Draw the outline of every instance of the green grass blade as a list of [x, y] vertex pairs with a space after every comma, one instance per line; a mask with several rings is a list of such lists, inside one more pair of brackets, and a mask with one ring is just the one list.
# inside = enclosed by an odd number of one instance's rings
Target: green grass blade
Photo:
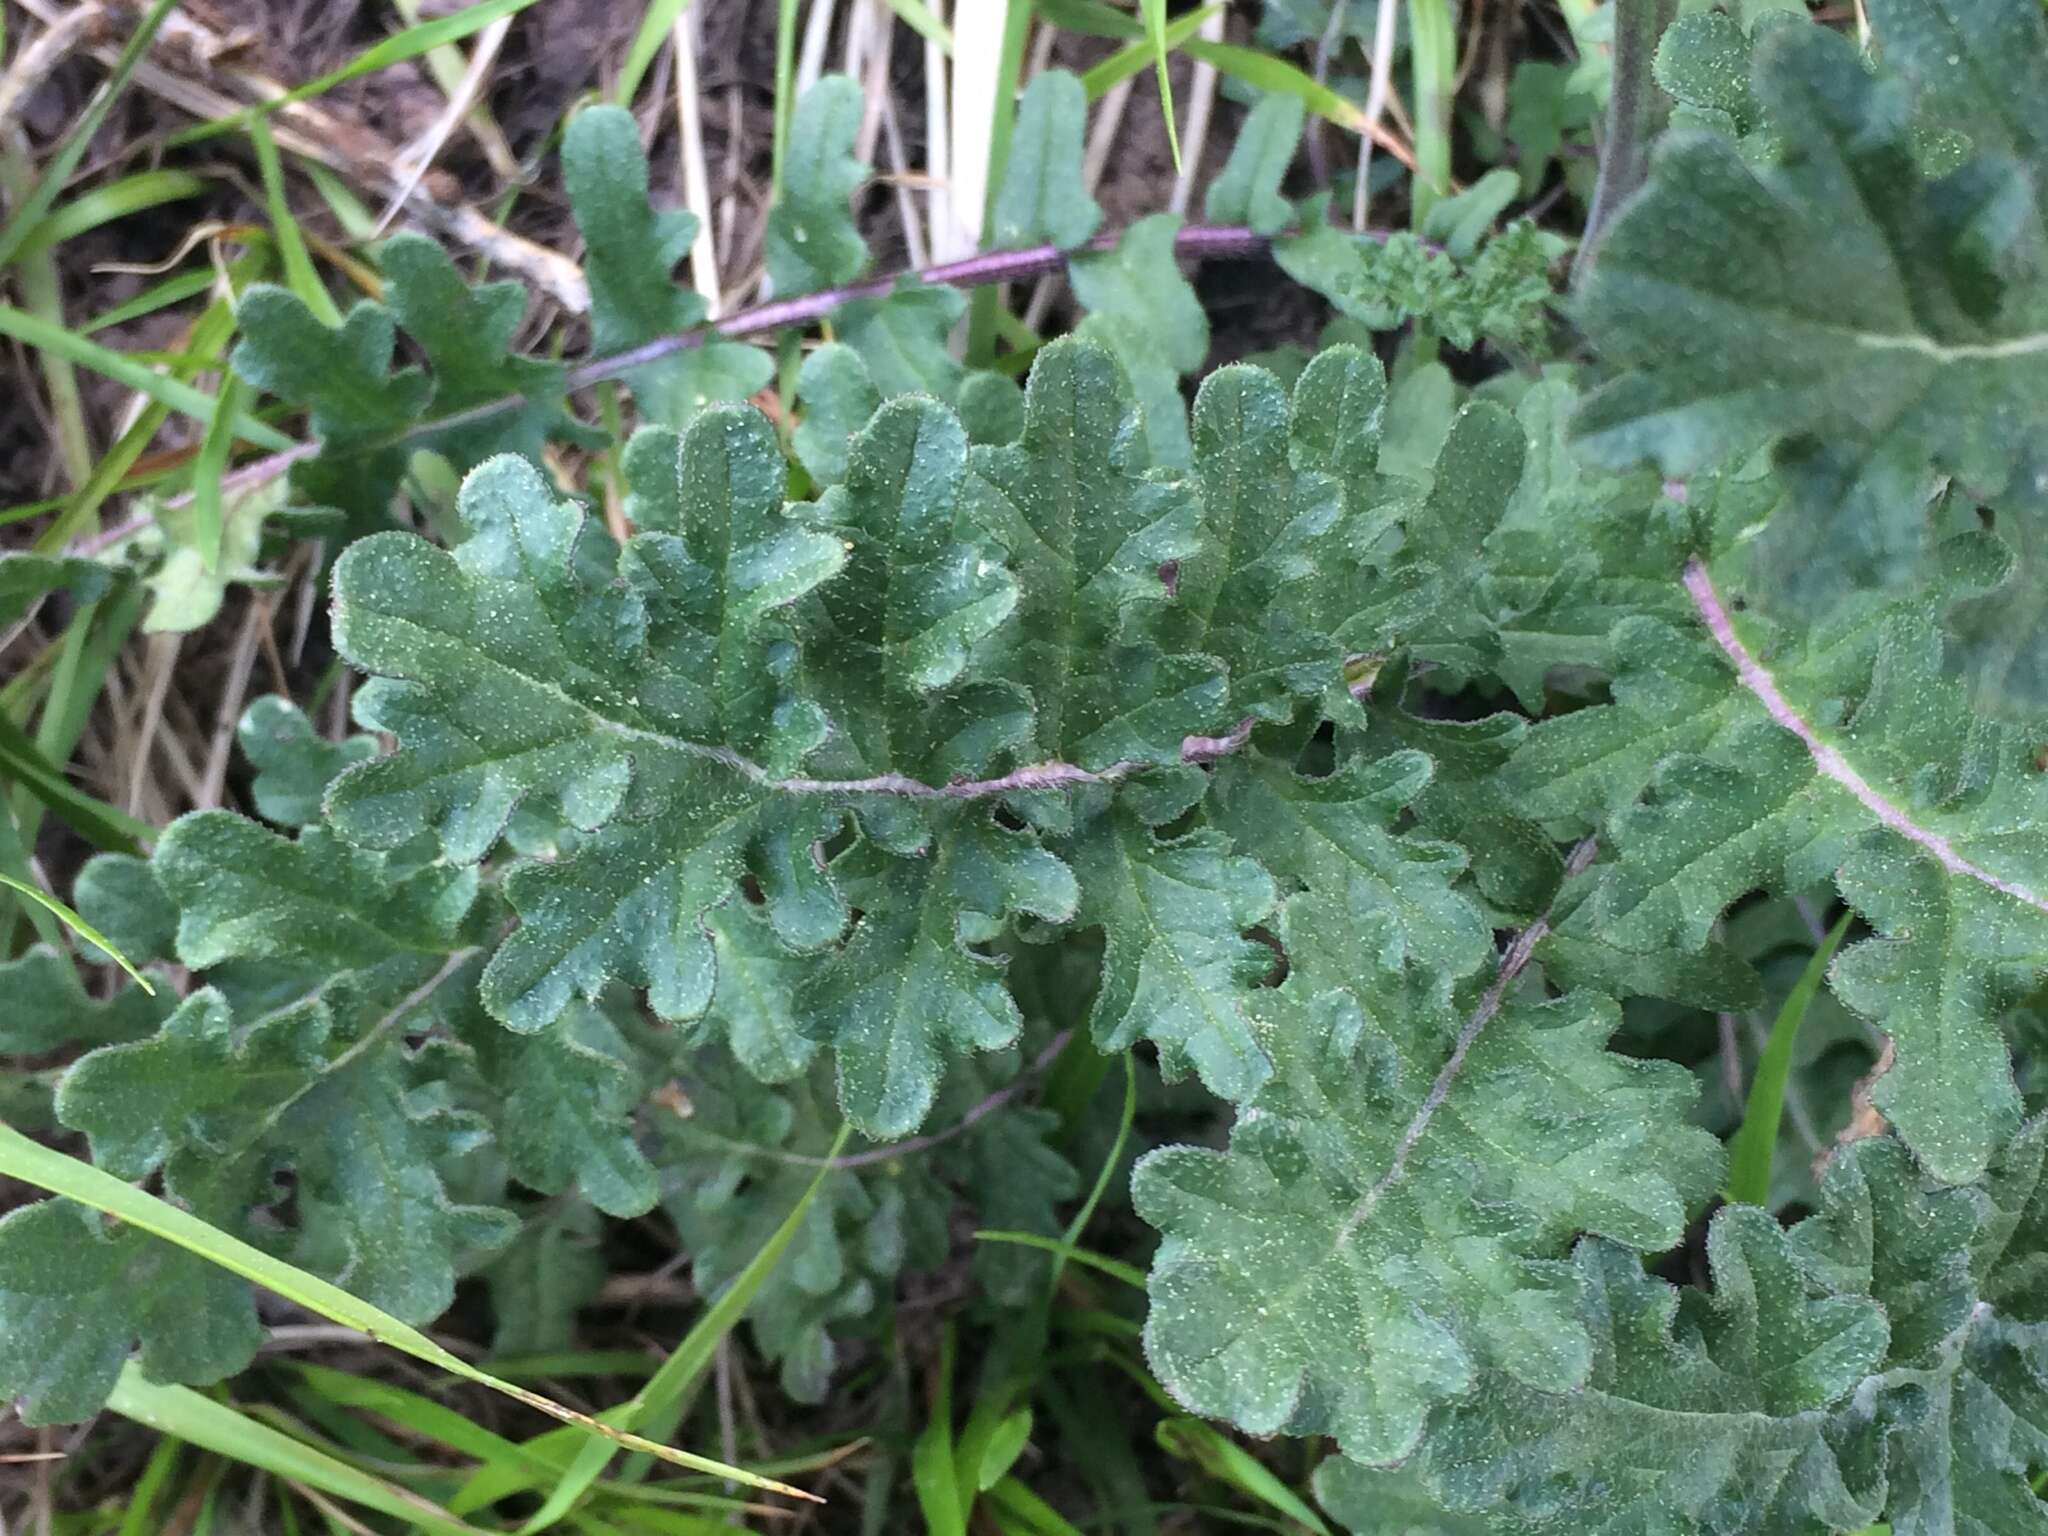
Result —
[[[1119, 82], [1137, 73], [1153, 61], [1158, 48], [1150, 40], [1134, 43], [1110, 55], [1082, 74], [1081, 79], [1087, 98], [1091, 101], [1098, 99]], [[1212, 4], [1173, 19], [1165, 25], [1159, 43], [1168, 53], [1183, 48], [1212, 14], [1221, 8], [1220, 4]]]
[[282, 167], [273, 138], [265, 121], [259, 118], [250, 123], [248, 133], [255, 152], [265, 197], [267, 214], [277, 246], [286, 284], [326, 326], [340, 327], [342, 315], [316, 272], [296, 218], [291, 214], [285, 192]]
[[[191, 385], [159, 373], [124, 354], [110, 350], [78, 334], [13, 307], [0, 304], [0, 333], [99, 373], [173, 410], [209, 425], [216, 409], [214, 399]], [[271, 451], [281, 451], [294, 445], [288, 436], [244, 413], [232, 422], [236, 433], [251, 443]]]
[[483, 1427], [444, 1404], [391, 1383], [307, 1362], [297, 1362], [291, 1367], [311, 1392], [333, 1405], [375, 1414], [479, 1463], [508, 1462], [550, 1476], [556, 1468], [528, 1453], [522, 1445]]
[[1845, 912], [1821, 942], [1780, 1008], [1769, 1035], [1748, 1095], [1743, 1120], [1730, 1144], [1730, 1161], [1726, 1195], [1729, 1202], [1765, 1205], [1768, 1201], [1773, 1160], [1778, 1142], [1783, 1104], [1798, 1030], [1825, 977], [1827, 967], [1847, 932], [1852, 914]]
[[795, 86], [794, 78], [798, 6], [796, 0], [779, 0], [777, 16], [773, 114], [772, 125], [771, 203], [781, 201], [788, 136], [794, 108]]
[[[732, 1331], [795, 1237], [831, 1168], [822, 1165], [782, 1223], [689, 1331], [663, 1364], [632, 1398], [599, 1416], [620, 1429], [631, 1429], [677, 1407], [699, 1385], [712, 1363], [719, 1343]], [[593, 1440], [585, 1445], [540, 1510], [521, 1528], [521, 1536], [530, 1536], [557, 1523], [604, 1471], [613, 1453], [611, 1446]], [[826, 1158], [827, 1165], [844, 1149], [851, 1127], [842, 1125]]]
[[119, 950], [115, 945], [67, 905], [32, 885], [0, 873], [0, 884], [39, 904], [75, 933], [104, 952], [148, 994], [154, 995], [155, 987]]
[[[38, 537], [33, 547], [37, 553], [55, 554], [96, 515], [108, 496], [116, 491], [135, 488], [137, 482], [129, 479], [129, 472], [153, 440], [169, 412], [169, 407], [154, 401], [142, 411], [131, 428], [102, 457], [90, 481]], [[235, 330], [232, 306], [223, 298], [212, 303], [192, 325], [190, 350], [205, 360], [200, 365], [209, 370], [219, 368], [219, 360]], [[230, 287], [239, 287], [262, 276], [268, 269], [268, 250], [258, 250], [229, 266]], [[157, 480], [185, 474], [183, 467], [153, 476]]]
[[[488, 1387], [556, 1419], [681, 1467], [818, 1503], [815, 1496], [718, 1461], [662, 1445], [614, 1427], [496, 1377], [444, 1349], [425, 1334], [326, 1281], [286, 1263], [89, 1164], [39, 1144], [10, 1127], [0, 1123], [0, 1172], [89, 1206], [185, 1248], [316, 1313], [461, 1378]], [[463, 957], [457, 956], [446, 969], [451, 972]]]
[[1416, 166], [1411, 197], [1413, 227], [1420, 229], [1431, 207], [1451, 190], [1450, 116], [1457, 75], [1457, 37], [1449, 0], [1409, 0], [1408, 10]]
[[1143, 23], [1101, 0], [1034, 0], [1033, 9], [1044, 23], [1060, 30], [1086, 36], [1124, 42], [1142, 40], [1145, 34]]
[[143, 844], [155, 838], [155, 829], [114, 806], [80, 791], [40, 753], [33, 740], [0, 710], [0, 782], [11, 781], [101, 851], [139, 853]]
[[104, 224], [150, 208], [200, 195], [210, 186], [206, 179], [184, 170], [157, 169], [135, 173], [84, 194], [55, 209], [24, 238], [17, 257], [34, 256]]
[[0, 952], [12, 952], [14, 939], [16, 907], [26, 915], [37, 941], [56, 949], [63, 948], [63, 930], [56, 918], [42, 904], [10, 899], [8, 890], [32, 883], [35, 873], [27, 854], [27, 844], [13, 806], [0, 798], [0, 872], [6, 872], [9, 887], [0, 889]]
[[1048, 1286], [1048, 1295], [1056, 1288], [1067, 1257], [1077, 1253], [1076, 1246], [1103, 1198], [1121, 1160], [1134, 1124], [1137, 1099], [1137, 1082], [1135, 1062], [1127, 1050], [1122, 1056], [1125, 1075], [1125, 1086], [1118, 1130], [1090, 1193], [1064, 1231], [1060, 1247], [1061, 1257], [1055, 1264]]
[[240, 129], [289, 105], [316, 97], [354, 78], [415, 58], [445, 44], [454, 43], [534, 4], [536, 0], [481, 0], [478, 4], [401, 29], [333, 70], [289, 90], [273, 100], [180, 131], [169, 138], [169, 147], [181, 147]]
[[406, 1522], [409, 1527], [451, 1536], [479, 1536], [476, 1529], [425, 1498], [376, 1477], [189, 1388], [150, 1383], [132, 1360], [124, 1367], [107, 1404], [111, 1410], [139, 1423], [293, 1483], [305, 1485]]
[[146, 316], [206, 292], [216, 279], [211, 267], [203, 266], [189, 271], [177, 273], [147, 288], [130, 300], [106, 310], [79, 328], [82, 335], [90, 335]]
[[181, 1441], [167, 1436], [158, 1440], [129, 1494], [117, 1536], [150, 1536], [162, 1526], [151, 1519], [156, 1498], [175, 1466], [181, 1449]]
[[1168, 68], [1170, 49], [1167, 39], [1166, 0], [1140, 0], [1140, 7], [1146, 32], [1146, 42], [1154, 61], [1162, 115], [1176, 172], [1182, 168], [1173, 97]]
[[921, 0], [886, 0], [892, 12], [912, 30], [925, 39], [936, 44], [944, 55], [951, 57], [953, 50], [953, 38], [950, 28]]
[[1278, 1512], [1285, 1520], [1322, 1536], [1330, 1536], [1329, 1528], [1314, 1511], [1265, 1466], [1216, 1428], [1195, 1418], [1177, 1417], [1161, 1421], [1154, 1434], [1158, 1444], [1171, 1455], [1193, 1462], [1214, 1477], [1249, 1498]]
[[990, 1491], [989, 1502], [997, 1514], [1009, 1523], [1005, 1529], [1014, 1529], [1035, 1536], [1081, 1536], [1081, 1532], [1036, 1494], [1014, 1477], [1005, 1477]]
[[950, 1322], [942, 1337], [940, 1358], [937, 1368], [937, 1388], [927, 1423], [916, 1438], [912, 1454], [912, 1486], [931, 1536], [966, 1536], [965, 1513], [961, 1506], [952, 1418], [952, 1382], [956, 1342]]
[[49, 213], [59, 193], [77, 167], [115, 101], [120, 96], [176, 0], [156, 0], [130, 36], [105, 83], [73, 125], [54, 156], [45, 165], [34, 186], [0, 229], [0, 268], [9, 264]]
[[586, 1377], [613, 1375], [644, 1378], [652, 1375], [658, 1364], [648, 1355], [627, 1350], [567, 1350], [556, 1352], [496, 1357], [488, 1361], [494, 1373], [507, 1380]]
[[[1021, 73], [1033, 15], [1031, 0], [1007, 0], [996, 73], [997, 88], [992, 101], [983, 224], [986, 229], [1005, 176], [1016, 120], [1016, 85]], [[995, 361], [994, 341], [999, 329], [999, 317], [1008, 312], [996, 288], [984, 285], [971, 296], [966, 340], [966, 357], [971, 367], [990, 367]], [[985, 0], [993, 6], [999, 0]]]
[[232, 373], [222, 379], [215, 420], [209, 426], [193, 465], [193, 502], [196, 542], [205, 568], [210, 572], [218, 568], [225, 518], [222, 483], [235, 435], [225, 426], [252, 395], [248, 385]]
[[667, 41], [676, 21], [690, 5], [691, 0], [649, 0], [614, 85], [610, 100], [630, 107], [649, 68], [663, 43]]
[[1027, 1232], [986, 1229], [977, 1229], [972, 1235], [976, 1240], [1005, 1243], [1034, 1248], [1055, 1254], [1064, 1262], [1068, 1260], [1096, 1270], [1142, 1291], [1147, 1284], [1145, 1274], [1136, 1267], [1089, 1250], [1075, 1247], [1072, 1242]]
[[1352, 133], [1362, 132], [1366, 120], [1358, 105], [1289, 62], [1257, 49], [1191, 37], [1180, 46], [1191, 57], [1210, 64], [1221, 74], [1264, 92], [1294, 96], [1310, 111]]

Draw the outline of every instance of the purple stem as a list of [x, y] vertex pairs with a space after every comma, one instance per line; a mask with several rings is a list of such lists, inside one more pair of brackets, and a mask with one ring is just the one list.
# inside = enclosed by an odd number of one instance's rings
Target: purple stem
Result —
[[[662, 337], [625, 352], [590, 361], [570, 371], [565, 382], [571, 391], [619, 376], [632, 369], [702, 345], [710, 336], [739, 337], [818, 322], [843, 304], [857, 299], [885, 297], [907, 278], [926, 284], [964, 289], [1034, 277], [1063, 267], [1073, 252], [1048, 244], [1010, 251], [985, 252], [908, 273], [878, 277], [806, 295], [765, 303], [736, 313], [706, 327]], [[1269, 248], [1269, 238], [1242, 226], [1191, 225], [1176, 232], [1175, 254], [1194, 260], [1261, 254]], [[1093, 237], [1080, 251], [1099, 252], [1114, 249], [1123, 232], [1111, 231]], [[504, 408], [495, 401], [490, 409]]]
[[1822, 740], [1783, 696], [1770, 672], [1755, 658], [1738, 635], [1703, 563], [1697, 557], [1687, 562], [1683, 582], [1711, 636], [1734, 665], [1741, 685], [1762, 703], [1773, 722], [1803, 742], [1820, 773], [1847, 789], [1882, 825], [1931, 854], [1949, 874], [1969, 878], [2041, 912], [2048, 913], [2048, 898], [2021, 884], [1995, 874], [1962, 856], [1945, 836], [1920, 825], [1868, 783], [1835, 747]]
[[[1001, 776], [977, 780], [960, 780], [934, 786], [895, 772], [856, 780], [830, 780], [802, 777], [771, 779], [741, 757], [718, 749], [713, 756], [780, 793], [841, 796], [876, 794], [928, 800], [972, 800], [1022, 792], [1068, 789], [1088, 785], [1111, 785], [1154, 765], [1134, 760], [1118, 761], [1101, 770], [1091, 770], [1056, 760], [1023, 766]], [[1254, 722], [1248, 715], [1225, 736], [1185, 735], [1180, 750], [1180, 761], [1187, 764], [1208, 764], [1241, 751], [1248, 744]]]
[[[1061, 268], [1074, 253], [1049, 244], [1012, 251], [982, 252], [963, 259], [754, 306], [702, 327], [661, 337], [624, 352], [586, 361], [566, 373], [563, 386], [571, 393], [618, 377], [636, 368], [701, 346], [712, 337], [742, 337], [819, 321], [848, 301], [887, 296], [902, 281], [914, 279], [926, 285], [965, 288], [1025, 279]], [[1258, 255], [1270, 249], [1270, 238], [1241, 226], [1183, 226], [1174, 239], [1176, 254], [1192, 260]], [[321, 449], [316, 439], [248, 463], [220, 477], [223, 491], [239, 491], [265, 483]], [[396, 438], [397, 442], [486, 420], [518, 405], [525, 396], [508, 396], [412, 426]], [[153, 518], [132, 519], [78, 547], [76, 553], [94, 554], [146, 527]], [[1088, 253], [1114, 249], [1122, 231], [1099, 233], [1080, 250]]]

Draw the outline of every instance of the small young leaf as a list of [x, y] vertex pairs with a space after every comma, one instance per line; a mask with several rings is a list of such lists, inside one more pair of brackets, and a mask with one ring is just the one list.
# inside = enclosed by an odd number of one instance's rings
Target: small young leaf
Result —
[[765, 257], [771, 283], [779, 296], [793, 296], [847, 283], [860, 275], [867, 263], [867, 245], [857, 231], [847, 202], [871, 170], [851, 154], [860, 124], [864, 100], [859, 84], [842, 74], [821, 77], [797, 102], [791, 122], [790, 151], [784, 166], [781, 197], [769, 213], [765, 228]]
[[1063, 69], [1035, 73], [1019, 99], [1003, 179], [991, 210], [989, 248], [1004, 251], [1046, 242], [1066, 251], [1081, 247], [1095, 234], [1102, 212], [1088, 191], [1083, 171], [1083, 132], [1087, 116], [1084, 92], [1078, 79]]

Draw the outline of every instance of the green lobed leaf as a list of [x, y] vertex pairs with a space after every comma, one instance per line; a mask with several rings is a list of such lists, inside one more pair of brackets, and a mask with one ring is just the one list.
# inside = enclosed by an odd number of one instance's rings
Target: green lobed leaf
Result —
[[1206, 191], [1203, 209], [1205, 219], [1212, 223], [1243, 223], [1259, 234], [1275, 235], [1293, 223], [1296, 210], [1279, 192], [1299, 144], [1307, 109], [1298, 97], [1271, 92], [1260, 96], [1243, 122], [1226, 164]]
[[1199, 549], [1199, 507], [1184, 485], [1148, 476], [1143, 420], [1111, 355], [1084, 342], [1062, 341], [1041, 351], [1027, 388], [1023, 434], [1015, 445], [973, 447], [965, 496], [968, 512], [1007, 552], [1020, 589], [1015, 624], [1006, 632], [1000, 665], [1033, 692], [1036, 746], [1045, 756], [1095, 770], [1123, 761], [1174, 762], [1185, 734], [1221, 724], [1227, 687], [1219, 662], [1207, 655], [1166, 652], [1145, 637], [1147, 617], [1162, 610], [1170, 595], [1161, 569]]
[[[2035, 1124], [2006, 1149], [1985, 1186], [1930, 1189], [1894, 1139], [1862, 1139], [1835, 1157], [1818, 1212], [1787, 1234], [1754, 1208], [1730, 1207], [1716, 1215], [1708, 1240], [1714, 1288], [1679, 1288], [1644, 1274], [1634, 1256], [1590, 1240], [1574, 1255], [1580, 1314], [1596, 1346], [1590, 1382], [1571, 1397], [1527, 1390], [1500, 1377], [1445, 1417], [1402, 1483], [1453, 1518], [1519, 1536], [1568, 1531], [1619, 1532], [1650, 1528], [1763, 1536], [1860, 1527], [1883, 1517], [1897, 1530], [2039, 1530], [2046, 1518], [2026, 1474], [2043, 1447], [2037, 1385], [2045, 1340], [2030, 1310], [2007, 1314], [2003, 1291], [1980, 1280], [2038, 1201], [2042, 1130]], [[1327, 1507], [1353, 1529], [1370, 1530], [1381, 1475], [1353, 1465], [1318, 1476]]]
[[326, 787], [345, 770], [376, 755], [375, 739], [360, 734], [335, 742], [317, 735], [310, 721], [292, 702], [277, 695], [267, 695], [250, 704], [237, 725], [237, 744], [257, 772], [249, 790], [258, 813], [279, 826], [300, 827], [319, 821]]
[[1131, 808], [1104, 808], [1082, 822], [1072, 839], [1058, 845], [1085, 893], [1074, 921], [1103, 929], [1106, 947], [1090, 1024], [1098, 1049], [1121, 1052], [1141, 1038], [1156, 1042], [1162, 1073], [1171, 1080], [1196, 1071], [1210, 1091], [1234, 1104], [1250, 1100], [1271, 1071], [1250, 1007], [1253, 989], [1276, 965], [1274, 950], [1245, 935], [1272, 914], [1277, 901], [1273, 880], [1255, 860], [1233, 852], [1229, 838], [1207, 828], [1164, 839]]
[[[1899, 581], [1918, 571], [1929, 543], [1922, 488], [1929, 465], [1952, 472], [1977, 493], [1994, 498], [2012, 482], [2029, 423], [2048, 409], [2048, 303], [2040, 196], [2048, 163], [2048, 126], [2035, 102], [2048, 46], [2048, 24], [2027, 0], [1986, 0], [1953, 8], [1927, 0], [1900, 0], [1874, 17], [1888, 67], [1873, 79], [1850, 42], [1821, 27], [1780, 26], [1756, 38], [1751, 88], [1781, 148], [1773, 162], [1752, 170], [1730, 139], [1694, 128], [1677, 130], [1659, 153], [1649, 186], [1612, 228], [1578, 306], [1591, 335], [1621, 375], [1585, 401], [1575, 431], [1590, 455], [1616, 465], [1651, 458], [1669, 475], [1689, 476], [1764, 442], [1776, 442], [1793, 497], [1774, 519], [1771, 538], [1813, 567], [1792, 580], [1830, 600], [1852, 585]], [[1915, 151], [1910, 87], [1975, 139], [1976, 156], [1938, 180], [1924, 172]], [[1854, 285], [1832, 280], [1844, 270], [1866, 274]]]
[[297, 1260], [404, 1320], [431, 1320], [451, 1301], [457, 1254], [501, 1246], [514, 1227], [504, 1211], [452, 1202], [436, 1169], [436, 1158], [476, 1133], [477, 1127], [420, 1090], [397, 1028], [410, 1014], [423, 970], [399, 962], [359, 978], [345, 974], [313, 998], [255, 1021], [239, 1033], [222, 994], [210, 988], [192, 994], [150, 1039], [93, 1051], [70, 1069], [58, 1088], [58, 1117], [91, 1137], [96, 1162], [123, 1177], [138, 1178], [162, 1167], [167, 1194], [218, 1226], [253, 1238], [258, 1231], [245, 1212], [275, 1200], [272, 1171], [289, 1167], [296, 1177]]
[[852, 155], [865, 103], [859, 84], [845, 75], [823, 75], [797, 101], [790, 121], [790, 151], [783, 165], [781, 197], [769, 211], [764, 232], [765, 258], [771, 283], [778, 296], [793, 296], [850, 282], [866, 268], [868, 252], [848, 206], [850, 197], [866, 180], [871, 169]]
[[0, 626], [11, 626], [31, 611], [32, 607], [50, 593], [62, 591], [83, 603], [104, 595], [112, 585], [113, 573], [95, 561], [65, 557], [49, 557], [22, 551], [0, 552]]
[[1078, 897], [1074, 872], [1026, 832], [1010, 833], [994, 825], [983, 806], [934, 813], [932, 850], [923, 858], [905, 859], [855, 850], [836, 867], [864, 911], [843, 947], [803, 980], [795, 1005], [804, 1032], [832, 1044], [837, 1058], [839, 1107], [862, 1133], [881, 1140], [906, 1135], [923, 1121], [952, 1054], [993, 1050], [1015, 1042], [1022, 1017], [1003, 981], [1000, 960], [977, 951], [1011, 914], [1027, 914], [1061, 924], [1074, 918]]
[[73, 1043], [91, 1046], [128, 1041], [150, 1035], [176, 1004], [176, 998], [161, 988], [154, 996], [137, 987], [125, 987], [104, 999], [94, 998], [86, 990], [71, 960], [59, 951], [40, 944], [14, 959], [0, 963], [0, 1055], [39, 1055]]
[[0, 1220], [0, 1396], [18, 1401], [23, 1423], [77, 1423], [99, 1412], [138, 1340], [142, 1372], [151, 1380], [210, 1384], [239, 1372], [253, 1359], [262, 1334], [246, 1284], [195, 1255], [132, 1228], [105, 1226], [100, 1215], [66, 1200], [52, 1199], [19, 1207]]
[[1107, 346], [1124, 369], [1138, 398], [1153, 462], [1171, 469], [1186, 469], [1191, 457], [1185, 414], [1178, 379], [1199, 369], [1209, 351], [1209, 323], [1192, 286], [1178, 268], [1174, 243], [1183, 221], [1175, 214], [1152, 214], [1126, 227], [1113, 249], [1076, 256], [1068, 264], [1068, 277], [1076, 299], [1089, 316], [1076, 333]]
[[[1605, 939], [1630, 952], [1700, 948], [1726, 906], [1753, 887], [1795, 892], [1838, 872], [1843, 893], [1891, 941], [1850, 947], [1836, 970], [1854, 1005], [1893, 1036], [1899, 1059], [1880, 1094], [1904, 1137], [1942, 1178], [1972, 1180], [2018, 1123], [2021, 1108], [1996, 1020], [2037, 975], [2045, 909], [2038, 905], [2043, 853], [2034, 831], [2044, 788], [2030, 761], [2031, 736], [1970, 718], [1964, 700], [1940, 682], [1942, 645], [1921, 611], [1910, 605], [1882, 610], [1772, 658], [1773, 687], [1841, 765], [1828, 771], [1733, 673], [1713, 643], [1638, 617], [1617, 626], [1615, 704], [1539, 724], [1506, 772], [1506, 785], [1540, 816], [1568, 815], [1602, 823], [1614, 853], [1595, 898]], [[1851, 779], [1879, 795], [1914, 837], [1898, 836], [1854, 790]], [[1950, 852], [1944, 865], [1929, 838]]]
[[[701, 296], [674, 283], [670, 273], [694, 240], [697, 220], [685, 210], [658, 212], [650, 204], [647, 162], [632, 115], [621, 106], [589, 106], [570, 120], [561, 145], [563, 178], [577, 225], [587, 245], [584, 267], [591, 291], [592, 350], [612, 354], [702, 325], [706, 315]], [[743, 399], [767, 385], [773, 376], [773, 361], [759, 349], [710, 335], [694, 346], [629, 371], [625, 376], [647, 418], [679, 429], [710, 402]]]
[[1603, 1050], [1618, 1021], [1611, 1006], [1586, 993], [1541, 1004], [1507, 1003], [1440, 1083], [1459, 1023], [1422, 983], [1316, 991], [1305, 975], [1269, 995], [1267, 1032], [1275, 1073], [1241, 1116], [1227, 1153], [1181, 1147], [1150, 1153], [1134, 1175], [1134, 1204], [1163, 1237], [1149, 1280], [1146, 1356], [1165, 1387], [1192, 1411], [1225, 1418], [1251, 1433], [1332, 1434], [1348, 1455], [1369, 1462], [1395, 1462], [1416, 1448], [1431, 1410], [1471, 1395], [1488, 1369], [1560, 1393], [1584, 1383], [1594, 1359], [1588, 1330], [1574, 1318], [1572, 1288], [1554, 1262], [1578, 1231], [1595, 1230], [1650, 1252], [1678, 1239], [1688, 1199], [1703, 1195], [1717, 1172], [1712, 1140], [1681, 1125], [1689, 1085], [1670, 1064], [1628, 1062]]
[[989, 249], [1006, 251], [1046, 242], [1067, 251], [1083, 245], [1095, 234], [1102, 212], [1088, 191], [1083, 171], [1083, 131], [1086, 119], [1086, 101], [1080, 81], [1068, 71], [1053, 69], [1036, 72], [1019, 98], [1002, 180], [990, 209]]

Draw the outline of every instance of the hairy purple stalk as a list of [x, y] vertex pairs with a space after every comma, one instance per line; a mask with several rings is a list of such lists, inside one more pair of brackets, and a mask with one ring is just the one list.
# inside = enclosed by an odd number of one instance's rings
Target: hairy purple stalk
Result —
[[[1113, 785], [1153, 764], [1124, 759], [1097, 771], [1058, 761], [1027, 765], [997, 777], [932, 785], [895, 772], [861, 779], [831, 780], [802, 777], [769, 779], [736, 756], [720, 752], [718, 757], [780, 793], [845, 796], [873, 794], [925, 800], [973, 800], [1023, 792], [1066, 789], [1092, 785]], [[1253, 721], [1247, 716], [1227, 736], [1184, 736], [1179, 761], [1190, 764], [1208, 764], [1241, 751], [1249, 742]]]
[[[1100, 233], [1076, 252], [1045, 244], [1014, 251], [982, 252], [962, 259], [754, 306], [702, 327], [661, 337], [624, 352], [585, 361], [565, 374], [563, 387], [571, 392], [617, 378], [634, 369], [698, 347], [714, 337], [743, 337], [816, 322], [852, 299], [884, 297], [907, 279], [929, 286], [969, 288], [1030, 278], [1060, 269], [1072, 255], [1114, 249], [1122, 231]], [[1189, 260], [1252, 256], [1268, 251], [1271, 239], [1242, 226], [1190, 225], [1176, 233], [1175, 253]], [[220, 477], [223, 492], [243, 491], [267, 483], [321, 449], [316, 439], [248, 463]], [[522, 403], [527, 398], [515, 394], [409, 427], [396, 442], [484, 421]], [[155, 521], [153, 516], [133, 519], [74, 547], [74, 553], [90, 556], [121, 542]], [[1371, 231], [1364, 238], [1385, 239], [1385, 233]]]
[[2048, 898], [2021, 884], [1991, 872], [1961, 855], [1945, 836], [1920, 825], [1866, 781], [1837, 749], [1823, 740], [1783, 696], [1770, 672], [1755, 658], [1739, 636], [1703, 562], [1696, 558], [1687, 562], [1682, 581], [1709, 633], [1734, 665], [1741, 685], [1762, 703], [1773, 722], [1796, 737], [1805, 745], [1819, 773], [1847, 789], [1882, 825], [1929, 853], [1949, 874], [1967, 878], [2047, 914]]
[[[1035, 277], [1062, 268], [1073, 254], [1113, 250], [1123, 232], [1112, 231], [1097, 235], [1076, 252], [1046, 244], [1012, 251], [986, 252], [910, 272], [878, 277], [746, 309], [699, 329], [662, 337], [625, 352], [594, 360], [568, 372], [566, 383], [570, 390], [618, 377], [629, 370], [699, 346], [712, 337], [742, 337], [817, 322], [848, 301], [887, 296], [902, 280], [965, 289]], [[1175, 237], [1175, 254], [1195, 260], [1262, 254], [1270, 240], [1246, 227], [1194, 225], [1182, 228]]]

